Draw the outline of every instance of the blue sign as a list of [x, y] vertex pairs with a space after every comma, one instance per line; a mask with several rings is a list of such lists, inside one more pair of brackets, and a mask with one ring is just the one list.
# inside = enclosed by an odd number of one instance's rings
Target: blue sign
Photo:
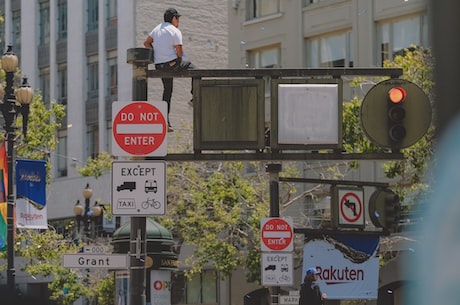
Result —
[[26, 198], [38, 208], [42, 208], [46, 206], [46, 162], [43, 160], [32, 160], [16, 159], [16, 190], [18, 198]]

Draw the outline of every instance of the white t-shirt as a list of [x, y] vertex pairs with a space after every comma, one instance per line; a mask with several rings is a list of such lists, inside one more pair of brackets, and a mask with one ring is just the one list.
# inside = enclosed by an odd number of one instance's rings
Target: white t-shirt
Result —
[[154, 59], [155, 64], [165, 63], [177, 58], [175, 46], [178, 45], [182, 45], [182, 35], [180, 30], [169, 22], [163, 22], [158, 25], [151, 31], [150, 35], [153, 39]]

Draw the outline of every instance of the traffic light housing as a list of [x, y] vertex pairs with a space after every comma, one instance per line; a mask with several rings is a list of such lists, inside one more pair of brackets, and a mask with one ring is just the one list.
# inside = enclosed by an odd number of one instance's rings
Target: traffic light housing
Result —
[[392, 191], [388, 189], [379, 189], [372, 194], [369, 201], [369, 215], [373, 224], [377, 227], [383, 228], [391, 232], [395, 232], [397, 230], [400, 219], [400, 208], [401, 210], [400, 200], [399, 196]]
[[372, 87], [366, 95], [362, 103], [360, 114], [361, 124], [364, 132], [368, 139], [374, 143], [383, 147], [394, 149], [399, 149], [408, 147], [414, 144], [424, 136], [428, 129], [431, 123], [432, 115], [431, 105], [427, 96], [420, 87], [411, 82], [401, 79], [390, 79], [379, 83]]

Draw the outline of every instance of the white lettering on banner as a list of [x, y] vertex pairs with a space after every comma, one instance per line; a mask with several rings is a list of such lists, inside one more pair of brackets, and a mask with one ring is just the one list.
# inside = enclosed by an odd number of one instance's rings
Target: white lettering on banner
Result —
[[327, 268], [323, 269], [319, 266], [316, 267], [320, 273], [319, 276], [320, 279], [326, 281], [327, 284], [334, 282], [341, 281], [364, 281], [364, 270], [360, 269], [351, 269], [347, 267], [340, 269], [334, 268], [332, 265]]

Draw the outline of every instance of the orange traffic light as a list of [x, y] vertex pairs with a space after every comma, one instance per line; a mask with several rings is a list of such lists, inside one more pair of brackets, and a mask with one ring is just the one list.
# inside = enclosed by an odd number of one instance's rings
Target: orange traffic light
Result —
[[396, 104], [404, 102], [404, 101], [406, 98], [407, 94], [403, 87], [395, 87], [393, 88], [391, 88], [388, 92], [389, 99], [392, 103]]
[[421, 139], [427, 131], [431, 123], [432, 114], [430, 101], [422, 89], [415, 84], [409, 81], [401, 79], [389, 79], [376, 84], [366, 95], [361, 106], [360, 117], [363, 130], [368, 139], [381, 146], [397, 150], [411, 146]]

